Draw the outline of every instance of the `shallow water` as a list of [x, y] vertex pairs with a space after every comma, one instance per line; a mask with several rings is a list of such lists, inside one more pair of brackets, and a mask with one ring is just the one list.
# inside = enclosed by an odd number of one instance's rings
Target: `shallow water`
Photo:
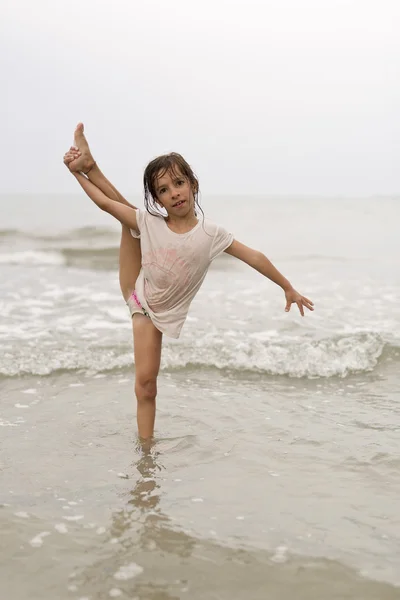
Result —
[[[398, 495], [400, 491], [398, 445], [399, 406], [385, 405], [384, 372], [367, 384], [357, 375], [345, 383], [271, 379], [236, 380], [232, 390], [232, 375], [207, 372], [178, 372], [161, 376], [157, 442], [149, 452], [140, 452], [133, 439], [132, 406], [127, 402], [133, 383], [117, 374], [104, 379], [66, 374], [43, 379], [27, 378], [15, 382], [3, 410], [3, 447], [1, 531], [1, 561], [6, 589], [12, 597], [49, 598], [77, 597], [106, 598], [113, 588], [140, 598], [180, 598], [186, 588], [188, 597], [240, 598], [246, 591], [253, 597], [294, 597], [327, 598], [399, 598], [399, 532]], [[21, 583], [20, 567], [29, 563], [29, 576]], [[379, 404], [381, 416], [378, 422], [372, 418]]]
[[239, 232], [236, 237], [265, 251], [305, 294], [316, 302], [316, 313], [305, 318], [283, 312], [284, 302], [277, 288], [226, 256], [216, 261], [195, 301], [181, 339], [165, 344], [159, 387], [157, 437], [154, 447], [144, 452], [135, 441], [131, 327], [118, 291], [116, 270], [118, 232], [95, 220], [78, 230], [74, 220], [39, 231], [24, 223], [13, 233], [12, 213], [0, 237], [1, 300], [0, 323], [0, 437], [0, 552], [1, 596], [19, 599], [109, 598], [166, 599], [184, 598], [385, 599], [400, 598], [400, 522], [398, 503], [400, 488], [400, 310], [398, 302], [400, 279], [397, 227], [400, 204], [394, 200], [342, 201], [338, 202], [253, 199], [265, 223], [261, 232], [238, 199], [222, 221], [223, 203], [212, 205], [217, 220]]

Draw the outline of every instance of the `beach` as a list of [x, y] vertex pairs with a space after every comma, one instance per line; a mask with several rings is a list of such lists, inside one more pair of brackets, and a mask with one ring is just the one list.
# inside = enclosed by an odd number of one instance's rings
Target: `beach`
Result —
[[286, 314], [284, 296], [278, 288], [245, 265], [224, 254], [215, 261], [193, 303], [180, 340], [165, 339], [159, 381], [155, 444], [145, 452], [136, 440], [132, 333], [129, 315], [118, 288], [118, 226], [80, 195], [4, 196], [0, 238], [0, 576], [2, 597], [23, 600], [130, 598], [140, 600], [211, 599], [400, 599], [400, 522], [398, 503], [400, 488], [400, 303], [399, 235], [400, 198], [234, 197], [202, 197], [205, 215], [231, 231], [239, 241], [263, 251], [301, 293], [315, 301], [315, 312], [302, 318], [295, 306]]

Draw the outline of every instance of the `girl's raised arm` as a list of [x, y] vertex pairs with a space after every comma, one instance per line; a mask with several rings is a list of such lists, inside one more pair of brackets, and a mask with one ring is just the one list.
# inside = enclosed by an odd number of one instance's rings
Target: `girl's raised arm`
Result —
[[126, 205], [112, 199], [107, 196], [86, 177], [77, 171], [72, 173], [88, 196], [99, 208], [113, 216], [123, 224], [134, 230], [138, 233], [140, 233], [138, 228], [136, 214], [136, 210]]

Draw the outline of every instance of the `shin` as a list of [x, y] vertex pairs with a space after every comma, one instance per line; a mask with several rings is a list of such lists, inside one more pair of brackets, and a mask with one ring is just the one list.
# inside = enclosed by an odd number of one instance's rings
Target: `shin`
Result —
[[137, 416], [138, 432], [141, 439], [148, 439], [152, 437], [154, 432], [154, 427], [156, 408], [156, 398], [157, 386], [156, 379], [152, 377], [145, 378], [140, 374], [136, 376], [135, 387], [135, 392], [137, 400]]
[[136, 313], [133, 317], [134, 343], [135, 365], [135, 391], [137, 399], [137, 420], [139, 437], [143, 439], [148, 439], [153, 436], [156, 407], [157, 383], [157, 378], [160, 366], [161, 354], [162, 335], [160, 331], [156, 329], [151, 320], [143, 315]]

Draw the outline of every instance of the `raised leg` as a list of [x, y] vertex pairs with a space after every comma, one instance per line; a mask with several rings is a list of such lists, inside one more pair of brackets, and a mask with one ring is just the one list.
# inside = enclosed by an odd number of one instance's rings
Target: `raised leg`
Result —
[[[128, 202], [103, 174], [94, 160], [87, 140], [84, 133], [84, 128], [82, 122], [75, 128], [74, 137], [75, 146], [70, 148], [64, 157], [64, 162], [72, 172], [81, 171], [88, 173], [88, 177], [92, 183], [102, 191], [105, 195], [114, 200], [135, 208], [135, 207]], [[123, 296], [126, 301], [134, 289], [135, 285], [141, 266], [141, 253], [139, 240], [132, 237], [127, 226], [122, 226], [122, 232], [120, 248], [119, 265], [119, 275], [120, 285]]]
[[126, 302], [127, 300], [135, 288], [136, 281], [141, 268], [141, 252], [139, 239], [133, 238], [128, 227], [123, 224], [122, 229], [119, 257], [119, 279], [121, 291]]
[[153, 436], [156, 407], [157, 381], [161, 358], [162, 334], [154, 325], [148, 317], [137, 313], [133, 317], [135, 368], [136, 381], [135, 379], [135, 392], [137, 399], [137, 420], [139, 437], [143, 440], [147, 440]]

